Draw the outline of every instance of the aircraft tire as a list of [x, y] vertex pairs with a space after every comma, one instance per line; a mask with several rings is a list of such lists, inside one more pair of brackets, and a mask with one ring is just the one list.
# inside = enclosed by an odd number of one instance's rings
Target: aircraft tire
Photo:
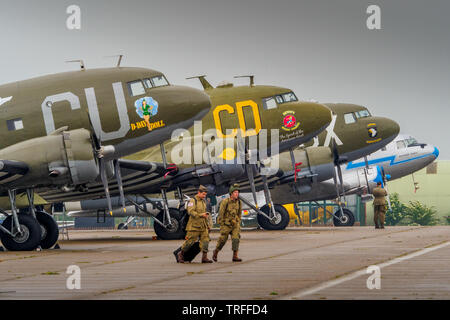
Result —
[[[39, 222], [35, 218], [30, 215], [24, 214], [18, 216], [19, 223], [23, 231], [23, 235], [19, 237], [19, 235], [14, 238], [0, 230], [0, 237], [3, 245], [7, 250], [12, 251], [32, 251], [36, 249], [40, 244], [41, 240], [41, 228]], [[2, 225], [4, 227], [8, 230], [10, 230], [13, 222], [13, 218], [10, 214], [4, 221]]]
[[[178, 210], [173, 208], [169, 208], [169, 213], [172, 220], [173, 228], [168, 229], [155, 222], [154, 223], [154, 229], [156, 234], [160, 239], [165, 240], [176, 240], [185, 239], [186, 234], [185, 225], [185, 214], [184, 214]], [[157, 215], [157, 219], [162, 222], [164, 217], [164, 211], [162, 211]]]
[[[274, 223], [272, 222], [268, 219], [260, 214], [257, 215], [257, 219], [258, 223], [263, 229], [268, 230], [284, 230], [287, 226], [289, 223], [290, 219], [288, 211], [281, 205], [279, 205], [275, 204], [274, 206], [276, 214], [277, 214], [277, 218]], [[269, 215], [270, 209], [268, 205], [264, 205], [261, 209], [265, 214]]]
[[50, 249], [55, 245], [58, 240], [59, 234], [59, 229], [58, 225], [54, 219], [51, 215], [43, 211], [36, 211], [36, 217], [41, 227], [41, 240], [40, 245], [42, 249]]
[[128, 225], [127, 227], [124, 223], [120, 223], [118, 226], [118, 230], [128, 230]]
[[[343, 210], [344, 216], [346, 221], [344, 223], [342, 222], [338, 219], [334, 217], [333, 216], [333, 220], [334, 226], [339, 227], [346, 227], [353, 226], [355, 222], [355, 218], [353, 213], [352, 212], [352, 211], [347, 208], [343, 208]], [[338, 209], [335, 213], [336, 216], [340, 217], [340, 210]]]

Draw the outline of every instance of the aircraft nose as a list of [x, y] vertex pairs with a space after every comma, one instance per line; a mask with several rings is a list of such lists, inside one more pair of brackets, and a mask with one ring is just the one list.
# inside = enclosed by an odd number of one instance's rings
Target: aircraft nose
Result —
[[398, 135], [400, 131], [400, 127], [398, 123], [392, 119], [380, 117], [377, 117], [374, 122], [377, 126], [378, 127], [378, 131], [381, 132], [381, 137], [383, 140], [387, 140], [392, 141]]
[[439, 155], [439, 151], [437, 147], [434, 147], [434, 151], [432, 153], [435, 157], [435, 159], [437, 159]]
[[187, 118], [192, 118], [195, 120], [199, 120], [203, 118], [208, 112], [211, 108], [211, 101], [209, 96], [203, 91], [194, 88], [183, 86], [176, 86], [174, 89], [177, 91], [176, 96], [178, 96], [178, 109], [180, 114]]

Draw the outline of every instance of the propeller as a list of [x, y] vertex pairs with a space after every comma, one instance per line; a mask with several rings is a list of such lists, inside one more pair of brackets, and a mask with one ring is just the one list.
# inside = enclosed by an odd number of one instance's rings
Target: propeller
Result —
[[[334, 183], [336, 187], [336, 193], [339, 200], [339, 208], [341, 215], [341, 220], [344, 216], [341, 201], [340, 189], [342, 189], [342, 191], [344, 198], [344, 202], [346, 201], [345, 196], [345, 192], [343, 184], [343, 179], [342, 175], [341, 164], [346, 162], [347, 158], [346, 157], [342, 157], [340, 156], [338, 151], [336, 142], [334, 138], [332, 138], [332, 148], [333, 160], [335, 168], [333, 178]], [[339, 184], [338, 181], [338, 177], [339, 179]]]
[[[97, 134], [90, 117], [88, 112], [88, 117], [92, 135], [92, 139], [97, 157], [99, 162], [99, 167], [100, 175], [107, 201], [109, 214], [112, 216], [112, 206], [109, 188], [108, 180], [106, 172], [106, 164], [104, 159], [105, 151], [105, 147], [102, 146], [101, 139], [101, 134]], [[121, 197], [121, 201], [123, 209], [125, 208], [123, 194], [123, 190], [122, 188]], [[115, 171], [121, 171], [116, 169]], [[120, 185], [119, 188], [120, 191]], [[121, 178], [120, 179], [121, 182]]]
[[253, 169], [255, 165], [250, 163], [250, 157], [249, 152], [244, 139], [243, 138], [241, 134], [237, 134], [237, 150], [240, 157], [244, 156], [244, 165], [249, 181], [250, 186], [251, 188], [254, 201], [256, 207], [258, 207], [258, 204], [256, 194], [256, 190], [254, 182], [254, 171]]
[[[344, 183], [342, 173], [341, 164], [347, 162], [347, 157], [344, 157], [340, 156], [338, 151], [336, 142], [334, 138], [332, 140], [332, 150], [334, 163], [336, 170], [335, 169], [335, 174], [336, 176], [336, 171], [337, 169], [337, 173], [342, 191], [343, 196], [345, 202], [345, 190], [343, 185]], [[337, 178], [335, 176], [335, 184], [336, 182], [337, 183]], [[336, 184], [337, 189], [339, 189], [338, 188], [337, 184]], [[339, 192], [338, 195], [339, 197]]]

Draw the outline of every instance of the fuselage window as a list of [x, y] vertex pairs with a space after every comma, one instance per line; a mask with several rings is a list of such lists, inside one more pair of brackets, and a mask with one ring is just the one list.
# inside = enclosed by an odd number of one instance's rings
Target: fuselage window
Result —
[[136, 80], [138, 81], [129, 82], [128, 85], [129, 92], [131, 96], [137, 96], [145, 94], [145, 91], [143, 82], [140, 80]]
[[7, 120], [7, 127], [9, 131], [13, 131], [20, 130], [24, 128], [23, 123], [24, 122], [20, 119], [14, 119], [10, 120]]
[[277, 108], [277, 103], [276, 103], [274, 98], [272, 97], [268, 98], [265, 98], [262, 100], [264, 109], [267, 110], [273, 109]]
[[397, 149], [402, 149], [406, 148], [406, 145], [404, 140], [400, 140], [402, 141], [397, 141]]
[[346, 124], [348, 124], [355, 123], [356, 121], [354, 116], [353, 113], [346, 113], [348, 114], [344, 114], [344, 119]]
[[169, 84], [165, 77], [162, 75], [160, 76], [152, 77], [152, 79], [151, 79], [153, 83], [154, 87], [168, 86]]

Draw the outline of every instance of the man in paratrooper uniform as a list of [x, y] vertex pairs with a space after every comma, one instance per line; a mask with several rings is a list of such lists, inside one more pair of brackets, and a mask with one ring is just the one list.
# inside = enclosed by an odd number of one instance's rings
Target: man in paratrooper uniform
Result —
[[229, 188], [230, 197], [222, 201], [220, 205], [218, 220], [220, 227], [220, 236], [216, 248], [213, 253], [213, 260], [217, 262], [217, 258], [219, 251], [223, 248], [227, 241], [231, 233], [233, 255], [232, 262], [239, 262], [243, 260], [238, 257], [239, 244], [240, 242], [240, 229], [242, 209], [242, 204], [239, 198], [240, 187], [238, 184], [234, 184]]
[[202, 252], [202, 263], [212, 263], [212, 260], [209, 260], [207, 256], [210, 238], [209, 237], [209, 230], [211, 229], [210, 220], [210, 216], [206, 209], [206, 203], [205, 198], [207, 194], [207, 188], [201, 185], [196, 196], [190, 200], [187, 206], [187, 211], [189, 215], [189, 220], [186, 228], [187, 234], [185, 243], [182, 245], [181, 250], [178, 254], [178, 263], [184, 263], [184, 255], [195, 242], [200, 238], [200, 248]]

